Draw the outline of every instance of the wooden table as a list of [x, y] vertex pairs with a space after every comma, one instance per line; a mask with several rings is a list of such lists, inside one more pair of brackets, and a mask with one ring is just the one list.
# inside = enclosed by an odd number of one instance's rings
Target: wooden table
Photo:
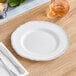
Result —
[[[47, 19], [46, 14], [45, 12], [48, 6], [48, 3], [47, 3], [32, 10], [28, 12], [22, 14], [13, 19], [8, 21], [8, 22], [1, 24], [0, 25], [0, 41], [1, 41], [7, 46], [10, 51], [11, 49], [11, 51], [21, 63], [29, 72], [31, 74], [28, 76], [76, 76], [76, 0], [70, 0], [71, 4], [71, 8], [69, 13], [64, 17], [60, 19], [55, 21]], [[32, 20], [39, 20], [52, 21], [57, 24], [59, 24], [59, 26], [63, 27], [67, 33], [69, 37], [70, 42], [70, 46], [69, 47], [65, 53], [65, 54], [54, 60], [45, 62], [37, 62], [28, 60], [21, 57], [17, 55], [13, 49], [12, 48], [10, 39], [11, 35], [11, 34], [16, 28], [22, 24], [27, 23], [25, 22], [30, 21]]]

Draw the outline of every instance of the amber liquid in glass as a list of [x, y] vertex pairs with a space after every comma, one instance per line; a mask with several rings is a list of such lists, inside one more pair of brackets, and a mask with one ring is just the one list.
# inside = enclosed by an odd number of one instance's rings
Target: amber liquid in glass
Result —
[[47, 11], [47, 17], [53, 19], [54, 18], [58, 18], [62, 17], [67, 14], [68, 10], [69, 12], [70, 5], [68, 0], [52, 0], [50, 4], [49, 3], [49, 7]]

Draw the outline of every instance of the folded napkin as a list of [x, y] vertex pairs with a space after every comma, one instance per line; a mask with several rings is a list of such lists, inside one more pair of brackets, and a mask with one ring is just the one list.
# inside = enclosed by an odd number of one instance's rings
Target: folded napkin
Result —
[[[6, 65], [7, 65], [11, 70], [14, 71], [15, 73], [19, 74], [18, 70], [16, 68], [10, 61], [3, 53], [6, 53], [6, 52], [4, 52], [3, 50], [7, 51], [7, 54], [10, 54], [11, 57], [12, 57], [12, 58], [21, 67], [22, 70], [24, 70], [24, 73], [19, 75], [19, 76], [27, 76], [28, 74], [27, 70], [18, 62], [18, 60], [14, 57], [13, 54], [11, 54], [11, 52], [4, 46], [4, 44], [0, 42], [0, 56], [4, 60]], [[1, 63], [1, 61], [0, 61], [0, 76], [10, 76], [7, 70], [4, 68], [4, 65]], [[1, 51], [3, 51], [1, 52]], [[3, 53], [2, 53], [3, 52]]]

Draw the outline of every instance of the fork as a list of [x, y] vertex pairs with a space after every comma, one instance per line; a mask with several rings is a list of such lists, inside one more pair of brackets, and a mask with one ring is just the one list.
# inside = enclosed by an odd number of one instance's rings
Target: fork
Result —
[[10, 75], [11, 76], [19, 76], [9, 68], [8, 68], [3, 59], [4, 58], [0, 58], [1, 63], [5, 66], [4, 67]]

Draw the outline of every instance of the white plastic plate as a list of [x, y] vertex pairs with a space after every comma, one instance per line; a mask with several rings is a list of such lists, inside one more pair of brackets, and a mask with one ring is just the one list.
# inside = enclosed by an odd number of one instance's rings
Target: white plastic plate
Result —
[[11, 38], [11, 42], [13, 47], [18, 54], [23, 57], [26, 58], [33, 60], [40, 61], [45, 61], [55, 59], [57, 57], [58, 57], [64, 53], [68, 47], [69, 43], [67, 35], [63, 29], [57, 25], [49, 22], [43, 21], [30, 21], [32, 22], [28, 22], [25, 24], [16, 29], [16, 31], [12, 34]]

